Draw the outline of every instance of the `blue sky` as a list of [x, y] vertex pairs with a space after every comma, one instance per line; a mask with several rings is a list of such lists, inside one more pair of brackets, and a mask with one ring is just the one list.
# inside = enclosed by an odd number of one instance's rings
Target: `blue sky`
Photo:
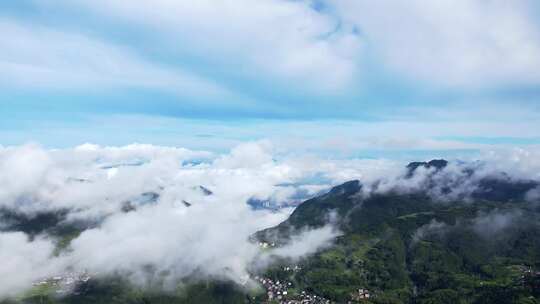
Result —
[[540, 5], [534, 1], [484, 1], [480, 0], [398, 1], [337, 0], [333, 1], [234, 0], [217, 2], [208, 0], [189, 1], [22, 0], [0, 2], [0, 145], [15, 145], [32, 141], [51, 147], [64, 147], [89, 142], [105, 145], [118, 145], [139, 142], [223, 151], [242, 141], [268, 139], [283, 147], [340, 155], [374, 157], [379, 155], [392, 157], [406, 151], [413, 154], [447, 155], [510, 146], [540, 145]]

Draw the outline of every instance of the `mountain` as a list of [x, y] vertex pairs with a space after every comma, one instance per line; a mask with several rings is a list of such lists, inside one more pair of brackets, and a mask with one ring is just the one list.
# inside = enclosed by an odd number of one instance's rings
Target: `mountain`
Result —
[[412, 162], [407, 165], [407, 177], [411, 177], [414, 173], [419, 167], [422, 167], [426, 169], [430, 169], [434, 168], [436, 172], [443, 169], [448, 165], [448, 161], [447, 161], [443, 159], [436, 159], [428, 162]]
[[213, 194], [213, 192], [209, 189], [201, 185], [199, 185], [198, 188], [204, 195], [208, 196]]
[[[534, 181], [514, 181], [503, 174], [479, 179], [468, 199], [448, 201], [434, 196], [430, 190], [441, 177], [430, 176], [425, 188], [404, 192], [390, 190], [385, 192], [363, 193], [360, 181], [351, 181], [332, 188], [327, 194], [309, 200], [300, 205], [287, 220], [276, 227], [260, 231], [256, 236], [263, 241], [284, 244], [297, 232], [334, 224], [342, 233], [333, 246], [301, 261], [299, 265], [302, 270], [293, 274], [276, 271], [283, 265], [275, 265], [273, 270], [269, 270], [275, 280], [292, 281], [297, 289], [305, 290], [338, 303], [353, 301], [372, 303], [539, 303], [540, 293], [540, 204], [524, 200], [526, 193], [539, 185]], [[408, 164], [405, 179], [411, 178], [418, 167], [435, 168], [435, 174], [442, 174], [448, 162], [441, 160]], [[460, 182], [465, 183], [471, 181], [459, 180], [453, 182], [453, 187], [461, 187]]]

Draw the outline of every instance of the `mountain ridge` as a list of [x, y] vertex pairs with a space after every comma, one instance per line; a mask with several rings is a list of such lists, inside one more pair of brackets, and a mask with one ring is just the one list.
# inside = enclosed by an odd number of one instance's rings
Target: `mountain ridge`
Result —
[[[430, 193], [431, 181], [438, 181], [438, 174], [443, 174], [448, 162], [440, 160], [433, 162], [414, 162], [407, 169], [435, 165], [435, 171], [426, 178], [430, 180], [424, 188], [402, 193], [395, 189], [383, 193], [376, 192], [360, 195], [363, 188], [359, 181], [350, 181], [334, 187], [326, 194], [306, 201], [298, 207], [288, 219], [275, 227], [264, 230], [256, 235], [262, 239], [278, 244], [287, 242], [291, 234], [332, 224], [343, 232], [332, 247], [307, 258], [300, 264], [303, 270], [292, 278], [278, 277], [274, 279], [289, 279], [309, 291], [339, 303], [345, 303], [354, 299], [356, 290], [370, 291], [371, 297], [369, 302], [378, 303], [518, 303], [535, 303], [540, 293], [539, 275], [529, 276], [525, 269], [540, 269], [540, 204], [524, 201], [525, 193], [538, 186], [537, 181], [514, 181], [510, 179], [488, 176], [479, 180], [477, 189], [467, 198], [448, 201], [439, 200]], [[493, 195], [493, 185], [501, 186], [503, 195]], [[337, 214], [337, 217], [327, 217], [329, 213]], [[406, 173], [405, 180], [413, 177]]]

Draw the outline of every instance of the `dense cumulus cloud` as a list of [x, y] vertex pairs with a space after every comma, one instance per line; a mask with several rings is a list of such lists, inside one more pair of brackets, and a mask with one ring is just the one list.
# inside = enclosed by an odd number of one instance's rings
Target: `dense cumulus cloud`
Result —
[[[0, 153], [0, 180], [3, 186], [0, 191], [0, 208], [32, 218], [40, 214], [62, 212], [64, 223], [91, 223], [62, 254], [55, 256], [56, 237], [44, 233], [35, 237], [19, 232], [2, 232], [2, 245], [12, 248], [2, 252], [7, 260], [18, 258], [34, 261], [36, 265], [18, 269], [19, 276], [10, 278], [10, 286], [0, 294], [9, 295], [19, 292], [37, 279], [61, 273], [67, 269], [87, 270], [93, 273], [108, 274], [119, 273], [136, 283], [146, 284], [149, 279], [149, 265], [165, 287], [173, 285], [180, 278], [195, 276], [227, 278], [245, 284], [248, 269], [257, 259], [260, 266], [273, 257], [262, 254], [257, 243], [248, 241], [253, 232], [279, 224], [290, 214], [291, 208], [279, 210], [255, 210], [246, 203], [250, 198], [273, 201], [277, 203], [300, 200], [315, 195], [333, 185], [362, 175], [362, 168], [391, 170], [391, 165], [376, 161], [319, 161], [315, 159], [289, 158], [277, 161], [271, 142], [244, 143], [223, 155], [177, 148], [136, 144], [122, 147], [103, 147], [87, 144], [70, 149], [50, 150], [34, 145], [1, 148]], [[309, 230], [299, 235], [291, 244], [280, 249], [273, 256], [297, 258], [330, 243], [339, 232], [328, 226], [318, 230]], [[1, 273], [8, 273], [14, 270], [2, 265]]]
[[0, 270], [1, 281], [0, 288], [0, 297], [7, 295], [15, 295], [16, 293], [29, 287], [30, 283], [43, 277], [51, 274], [58, 270], [61, 266], [58, 260], [50, 259], [53, 252], [54, 246], [50, 241], [41, 238], [35, 239], [31, 242], [25, 234], [20, 232], [11, 232], [9, 233], [0, 233], [0, 258], [3, 261]]
[[[136, 144], [122, 147], [104, 147], [88, 144], [69, 149], [51, 150], [32, 145], [0, 148], [0, 208], [31, 217], [46, 212], [65, 212], [64, 223], [78, 222], [93, 223], [72, 241], [70, 247], [59, 255], [55, 254], [56, 238], [46, 233], [32, 236], [19, 232], [0, 232], [1, 256], [3, 261], [14, 261], [0, 265], [1, 283], [0, 295], [12, 295], [29, 286], [32, 281], [71, 269], [85, 270], [102, 274], [121, 274], [136, 283], [144, 284], [156, 276], [165, 287], [174, 285], [178, 279], [195, 276], [228, 278], [244, 285], [248, 279], [248, 270], [255, 264], [264, 265], [272, 255], [293, 258], [301, 257], [329, 244], [340, 233], [330, 225], [317, 230], [304, 231], [289, 244], [276, 250], [270, 255], [262, 253], [257, 243], [248, 240], [255, 231], [274, 226], [286, 219], [292, 209], [256, 210], [246, 203], [251, 198], [274, 201], [278, 205], [309, 198], [327, 190], [332, 186], [353, 179], [361, 180], [366, 194], [375, 191], [413, 191], [424, 188], [438, 178], [455, 182], [472, 175], [465, 168], [476, 168], [471, 181], [460, 183], [459, 195], [474, 192], [476, 180], [502, 170], [506, 179], [538, 179], [538, 164], [535, 160], [536, 152], [520, 150], [488, 153], [483, 162], [450, 162], [442, 174], [434, 174], [434, 168], [419, 167], [413, 176], [407, 178], [405, 164], [391, 160], [355, 159], [332, 160], [309, 157], [290, 156], [274, 149], [270, 141], [244, 143], [223, 155], [178, 148]], [[506, 217], [494, 216], [494, 220], [504, 226]], [[449, 195], [432, 188], [432, 194], [438, 196]], [[537, 192], [531, 191], [527, 198], [534, 199]], [[8, 223], [1, 223], [3, 231]]]

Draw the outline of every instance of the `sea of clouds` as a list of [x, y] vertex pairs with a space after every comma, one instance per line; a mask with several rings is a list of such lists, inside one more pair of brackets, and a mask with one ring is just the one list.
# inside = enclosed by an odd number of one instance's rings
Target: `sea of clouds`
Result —
[[[246, 285], [249, 270], [255, 261], [268, 258], [257, 243], [248, 241], [253, 232], [277, 225], [288, 217], [293, 208], [274, 210], [255, 210], [245, 203], [251, 198], [271, 201], [278, 204], [305, 199], [322, 193], [333, 186], [352, 179], [359, 179], [365, 187], [364, 191], [413, 190], [422, 187], [434, 169], [420, 168], [414, 178], [404, 179], [406, 163], [386, 159], [330, 159], [309, 155], [289, 155], [275, 150], [269, 141], [244, 143], [223, 154], [179, 148], [137, 144], [120, 147], [105, 147], [89, 144], [67, 149], [47, 149], [33, 144], [11, 147], [0, 147], [0, 208], [31, 217], [39, 213], [67, 211], [66, 221], [82, 221], [96, 223], [73, 240], [69, 249], [55, 256], [56, 239], [46, 234], [31, 237], [21, 232], [3, 231], [0, 236], [0, 297], [15, 295], [30, 287], [32, 282], [71, 269], [103, 275], [122, 274], [133, 282], [145, 285], [157, 275], [164, 286], [173, 287], [179, 279], [195, 276], [225, 278]], [[540, 179], [540, 151], [514, 149], [485, 152], [480, 166], [476, 161], [476, 179], [504, 170], [513, 179]], [[319, 229], [305, 231], [287, 246], [275, 251], [275, 255], [297, 259], [330, 244], [340, 232], [330, 226]], [[463, 162], [451, 162], [445, 174], [460, 178], [463, 174]], [[155, 193], [159, 195], [155, 202], [145, 200], [143, 193]], [[130, 201], [135, 208], [129, 213], [122, 209]], [[468, 184], [462, 192], [471, 191], [474, 185]], [[531, 192], [530, 197], [536, 198], [538, 190]], [[212, 191], [209, 196], [201, 186]]]

